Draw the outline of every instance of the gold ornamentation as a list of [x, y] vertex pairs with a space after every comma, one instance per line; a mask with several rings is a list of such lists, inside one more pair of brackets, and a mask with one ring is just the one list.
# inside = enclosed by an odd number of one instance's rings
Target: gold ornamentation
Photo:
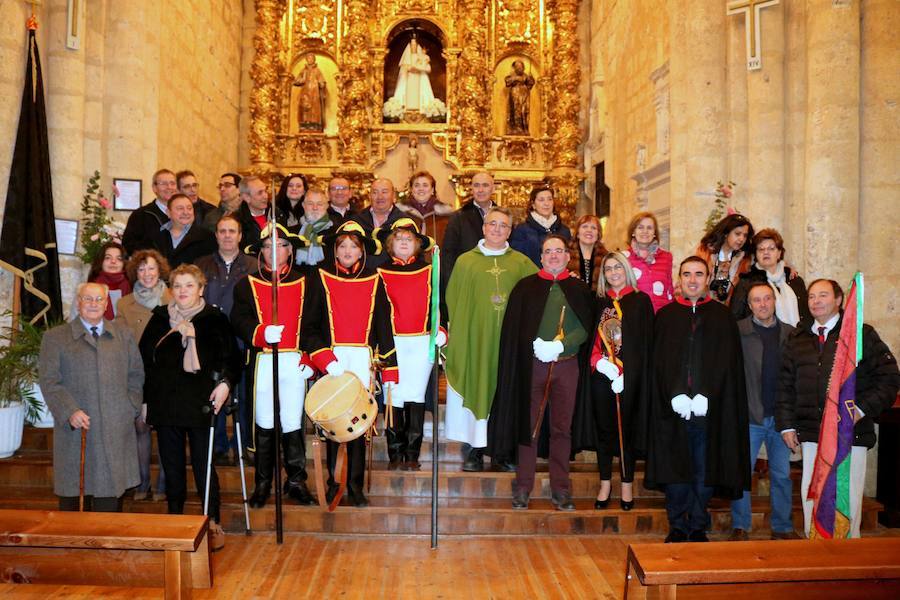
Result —
[[521, 166], [525, 164], [534, 162], [537, 142], [529, 138], [515, 137], [505, 137], [498, 148], [498, 157], [501, 162], [509, 163], [515, 166]]
[[576, 169], [566, 169], [557, 171], [549, 178], [549, 182], [556, 192], [556, 197], [555, 206], [563, 221], [571, 225], [574, 223], [575, 212], [580, 194], [580, 185], [584, 178], [583, 173]]
[[490, 95], [487, 83], [489, 76], [484, 48], [487, 40], [487, 18], [486, 3], [482, 0], [461, 0], [462, 9], [460, 13], [461, 22], [459, 28], [462, 32], [462, 51], [459, 56], [456, 95], [454, 101], [461, 139], [459, 153], [463, 168], [482, 168], [485, 162], [487, 137], [490, 109]]
[[311, 38], [326, 41], [334, 40], [336, 15], [336, 0], [316, 0], [312, 2], [300, 0], [293, 0], [294, 8], [294, 23], [293, 27], [295, 39]]
[[250, 95], [249, 106], [251, 125], [249, 137], [250, 157], [254, 165], [271, 165], [275, 159], [275, 135], [278, 128], [281, 102], [279, 86], [280, 65], [278, 61], [280, 54], [280, 44], [279, 25], [283, 4], [278, 0], [256, 0], [256, 29], [253, 40], [255, 55], [250, 70], [250, 74], [253, 85]]
[[[370, 106], [372, 101], [368, 69], [369, 60], [368, 51], [370, 42], [369, 35], [369, 25], [370, 3], [364, 0], [348, 0], [345, 4], [344, 22], [345, 32], [342, 44], [342, 57], [338, 79], [339, 99], [339, 134], [342, 144], [342, 161], [346, 164], [364, 164], [366, 160], [366, 136], [369, 125]], [[376, 98], [375, 102], [380, 102], [380, 98]]]
[[550, 13], [554, 26], [555, 38], [553, 48], [552, 88], [554, 92], [552, 101], [549, 103], [553, 118], [553, 143], [552, 147], [554, 167], [574, 168], [578, 166], [578, 147], [580, 139], [578, 120], [580, 101], [578, 90], [580, 81], [579, 48], [577, 33], [577, 14], [578, 0], [556, 0], [551, 6]]
[[512, 44], [522, 45], [535, 43], [539, 38], [540, 32], [539, 15], [539, 6], [537, 0], [497, 0], [497, 13], [498, 17], [497, 34], [499, 45], [503, 47]]

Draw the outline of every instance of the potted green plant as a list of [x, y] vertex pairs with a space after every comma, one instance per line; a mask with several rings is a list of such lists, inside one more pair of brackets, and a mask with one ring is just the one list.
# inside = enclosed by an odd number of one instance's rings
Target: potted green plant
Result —
[[21, 321], [17, 328], [5, 327], [0, 335], [0, 458], [6, 458], [12, 455], [21, 445], [23, 427], [26, 420], [32, 423], [41, 422], [47, 407], [36, 393], [38, 374], [37, 364], [44, 328]]

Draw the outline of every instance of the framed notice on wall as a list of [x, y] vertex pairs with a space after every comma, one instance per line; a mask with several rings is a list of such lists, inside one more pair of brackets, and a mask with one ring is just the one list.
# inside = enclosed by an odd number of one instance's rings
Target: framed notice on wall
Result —
[[113, 178], [113, 185], [116, 192], [114, 195], [114, 210], [131, 211], [138, 209], [141, 205], [142, 193], [142, 180], [138, 179], [125, 179]]
[[74, 255], [76, 252], [79, 224], [77, 220], [60, 219], [58, 217], [55, 221], [57, 249], [57, 254]]

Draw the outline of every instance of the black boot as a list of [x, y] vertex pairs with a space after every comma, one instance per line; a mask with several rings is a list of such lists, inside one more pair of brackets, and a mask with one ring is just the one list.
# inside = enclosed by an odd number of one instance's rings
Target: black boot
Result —
[[255, 489], [249, 501], [250, 508], [261, 508], [266, 504], [271, 492], [275, 458], [275, 429], [266, 429], [256, 426], [255, 433], [256, 448], [255, 455]]
[[348, 490], [350, 499], [352, 504], [357, 507], [364, 507], [369, 505], [369, 501], [364, 493], [366, 458], [366, 445], [364, 436], [347, 443], [348, 463]]
[[386, 432], [389, 462], [389, 470], [394, 470], [399, 468], [405, 460], [407, 445], [407, 441], [405, 417], [405, 409], [390, 406], [386, 406], [385, 411], [385, 423], [388, 423], [388, 412], [392, 411], [392, 425], [385, 428]]
[[326, 494], [326, 501], [330, 504], [336, 495], [339, 489], [339, 484], [335, 472], [338, 451], [341, 444], [327, 439], [326, 444], [326, 460], [328, 472], [328, 476]]
[[315, 502], [308, 489], [306, 483], [307, 482], [305, 444], [303, 429], [282, 434], [282, 446], [284, 457], [284, 466], [287, 477], [283, 487], [285, 493], [300, 505], [311, 505]]
[[406, 435], [407, 443], [405, 461], [403, 468], [405, 470], [418, 470], [421, 466], [419, 462], [419, 457], [423, 438], [423, 434], [425, 414], [425, 405], [417, 403], [407, 403], [404, 407], [404, 416], [406, 428]]
[[484, 448], [470, 447], [469, 453], [463, 465], [462, 470], [468, 472], [481, 472], [484, 468], [483, 462], [484, 454]]

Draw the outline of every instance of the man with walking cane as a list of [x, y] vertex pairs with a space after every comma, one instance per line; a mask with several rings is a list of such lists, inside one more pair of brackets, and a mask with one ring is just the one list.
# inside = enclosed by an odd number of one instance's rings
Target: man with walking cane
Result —
[[108, 299], [106, 285], [87, 282], [79, 287], [76, 293], [78, 317], [47, 332], [42, 340], [39, 362], [40, 387], [55, 420], [54, 439], [54, 491], [59, 497], [60, 510], [75, 511], [79, 509], [79, 487], [82, 432], [87, 430], [84, 460], [84, 510], [100, 512], [117, 512], [121, 510], [121, 497], [127, 489], [138, 485], [140, 480], [137, 459], [137, 445], [134, 422], [141, 409], [144, 369], [137, 345], [129, 329], [103, 319]]
[[510, 293], [500, 338], [500, 358], [497, 389], [488, 423], [488, 453], [495, 458], [511, 459], [518, 455], [512, 503], [514, 509], [527, 509], [534, 484], [536, 460], [544, 414], [548, 415], [551, 502], [560, 511], [570, 511], [575, 509], [571, 496], [569, 474], [572, 420], [577, 404], [587, 401], [589, 391], [588, 340], [593, 323], [593, 298], [590, 289], [577, 278], [571, 276], [567, 268], [569, 257], [566, 240], [556, 235], [550, 235], [543, 241], [541, 255], [542, 270], [521, 280]]
[[[293, 267], [293, 250], [308, 245], [302, 237], [291, 234], [281, 225], [270, 222], [262, 232], [260, 242], [248, 247], [248, 253], [258, 253], [259, 271], [239, 281], [235, 288], [231, 318], [234, 328], [250, 350], [248, 362], [252, 376], [250, 386], [255, 392], [254, 404], [255, 488], [249, 502], [252, 508], [262, 508], [269, 499], [276, 467], [276, 429], [274, 396], [277, 391], [280, 405], [281, 446], [287, 478], [283, 491], [296, 502], [302, 505], [314, 504], [314, 500], [307, 487], [306, 452], [303, 428], [303, 406], [307, 380], [314, 372], [307, 354], [300, 350], [299, 343], [306, 279], [302, 272]], [[272, 375], [275, 365], [278, 369], [278, 380]], [[275, 269], [271, 267], [274, 247]], [[273, 297], [273, 288], [277, 284], [277, 296]], [[277, 366], [272, 363], [277, 355]]]

